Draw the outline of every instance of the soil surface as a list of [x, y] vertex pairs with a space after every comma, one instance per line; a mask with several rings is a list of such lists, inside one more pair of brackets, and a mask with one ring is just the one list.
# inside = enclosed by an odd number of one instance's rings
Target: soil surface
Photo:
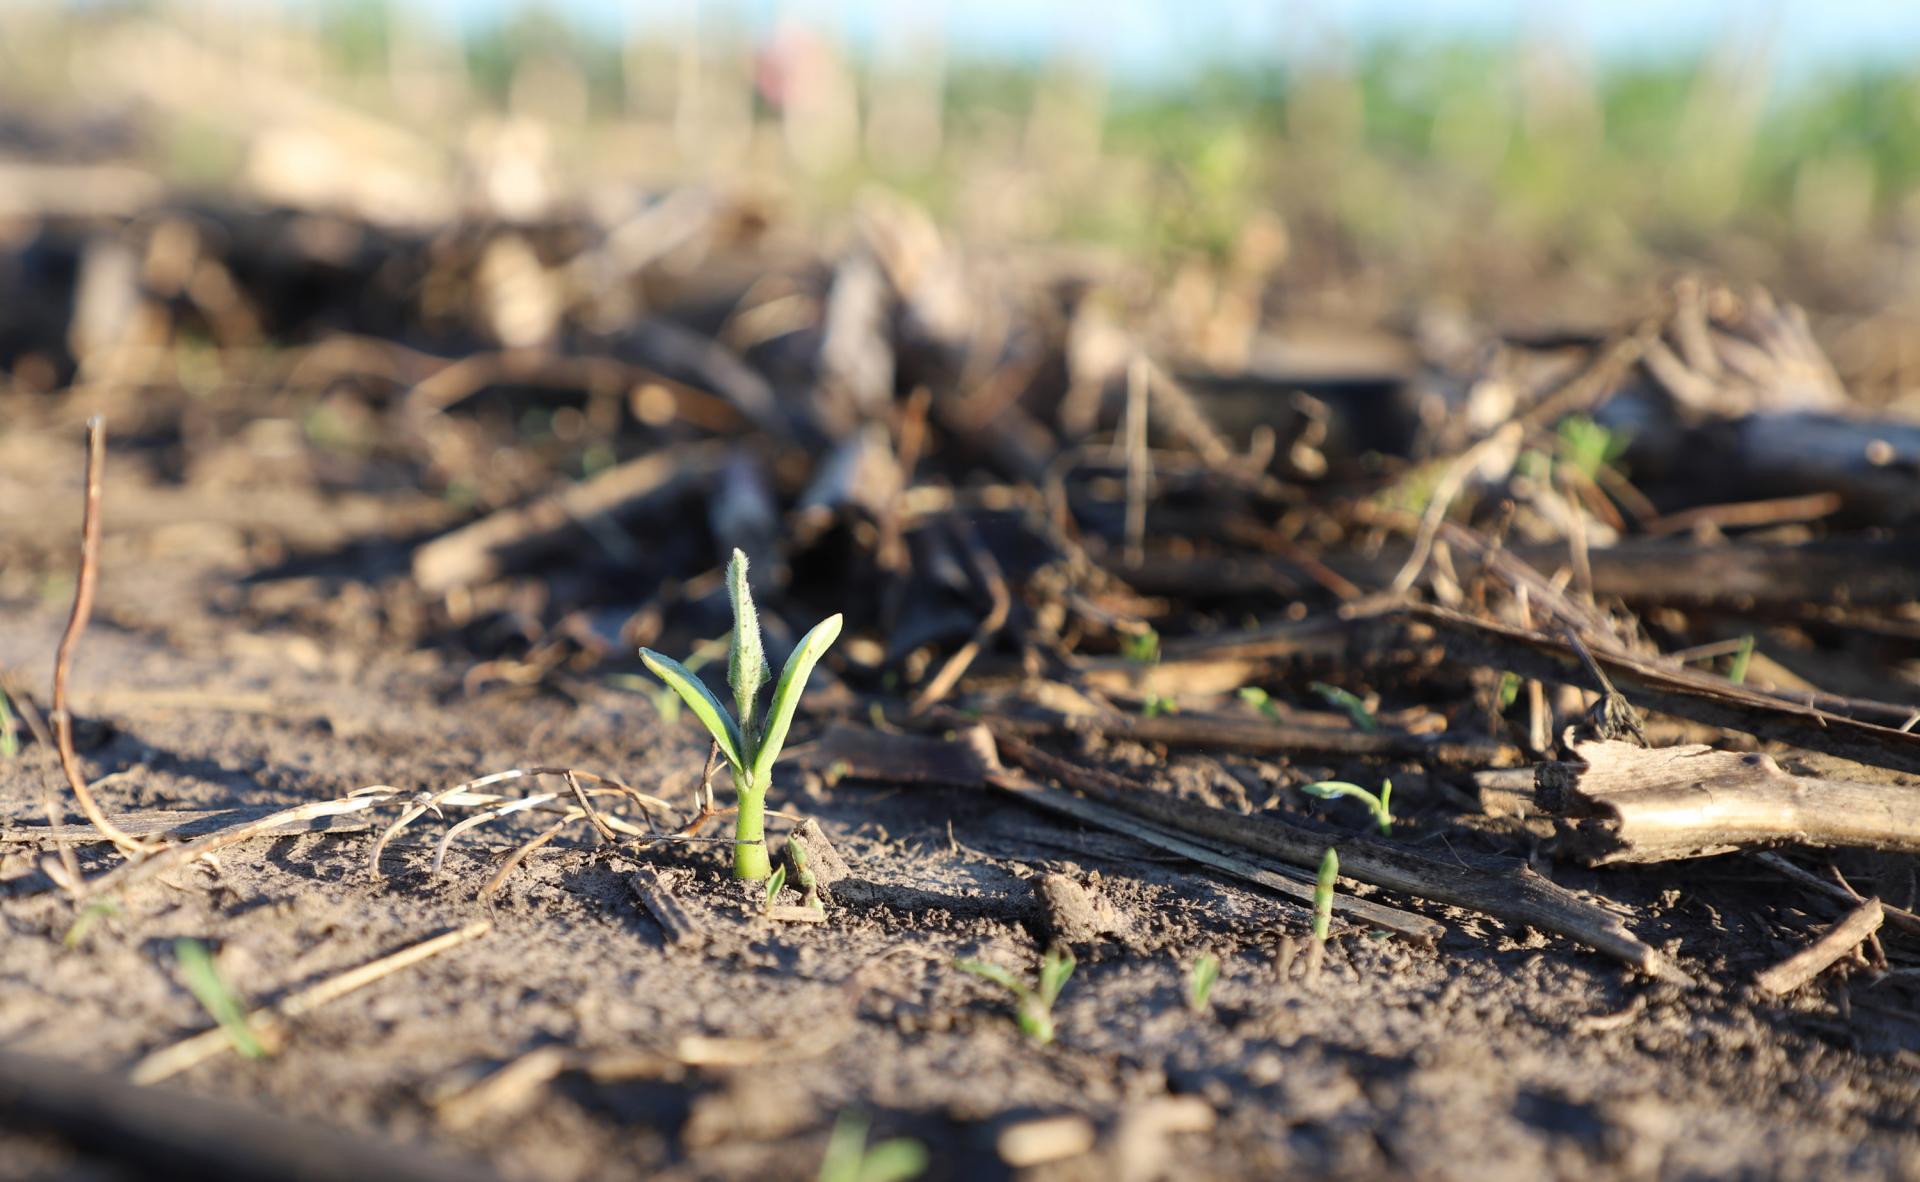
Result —
[[[1632, 907], [1634, 928], [1712, 986], [1691, 992], [1650, 983], [1565, 940], [1395, 898], [1448, 927], [1432, 947], [1353, 929], [1336, 936], [1311, 972], [1301, 909], [1116, 836], [1074, 827], [977, 790], [829, 782], [797, 759], [775, 787], [773, 808], [817, 820], [850, 868], [819, 925], [765, 919], [758, 890], [729, 880], [721, 845], [603, 846], [579, 825], [530, 855], [489, 899], [479, 896], [509, 853], [548, 824], [533, 813], [455, 836], [438, 875], [428, 874], [442, 833], [466, 813], [428, 814], [390, 842], [371, 876], [372, 843], [399, 805], [339, 819], [334, 830], [244, 842], [137, 888], [81, 928], [20, 829], [44, 822], [40, 795], [60, 783], [50, 752], [31, 743], [0, 769], [0, 1046], [114, 1074], [211, 1024], [177, 969], [176, 940], [204, 941], [233, 992], [257, 1006], [478, 918], [492, 930], [304, 1015], [271, 1059], [218, 1055], [164, 1085], [531, 1178], [813, 1178], [840, 1113], [867, 1113], [874, 1138], [911, 1137], [929, 1149], [931, 1178], [1382, 1177], [1489, 1179], [1679, 1177], [1920, 1178], [1920, 1028], [1858, 984], [1816, 984], [1782, 1003], [1758, 1003], [1738, 986], [1839, 914], [1754, 906], [1791, 889], [1750, 860], [1718, 858], [1675, 873], [1543, 871]], [[584, 677], [566, 691], [464, 686], [473, 661], [455, 649], [394, 644], [385, 630], [379, 556], [432, 521], [434, 506], [170, 482], [129, 450], [109, 466], [102, 595], [74, 673], [83, 765], [113, 813], [292, 806], [383, 783], [410, 794], [516, 766], [570, 766], [612, 775], [689, 810], [707, 745], [691, 717], [665, 726], [648, 697]], [[0, 433], [0, 668], [43, 695], [71, 584], [80, 495], [75, 423]], [[1049, 874], [1085, 887], [1100, 918], [1083, 932], [1051, 1046], [1024, 1041], [998, 988], [952, 968], [955, 958], [989, 958], [1030, 977], [1039, 961]], [[1116, 745], [1074, 753], [1222, 798], [1273, 771]], [[0, 1135], [0, 1177], [133, 1175], [144, 1169], [83, 1154], [73, 1139], [16, 1130]], [[1495, 840], [1445, 825], [1446, 791], [1406, 777], [1407, 834], [1434, 846]], [[653, 874], [695, 929], [676, 944], [632, 892], [634, 876]], [[1220, 957], [1221, 978], [1204, 1013], [1188, 1009], [1185, 974], [1203, 952]], [[81, 846], [81, 865], [96, 873], [114, 861], [107, 846]], [[525, 1087], [492, 1073], [529, 1062]]]

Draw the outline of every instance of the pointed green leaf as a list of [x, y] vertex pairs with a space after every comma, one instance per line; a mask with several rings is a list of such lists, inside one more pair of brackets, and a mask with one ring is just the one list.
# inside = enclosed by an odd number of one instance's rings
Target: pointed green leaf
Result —
[[802, 638], [783, 670], [767, 713], [765, 728], [761, 735], [752, 763], [752, 781], [757, 788], [764, 788], [787, 736], [802, 693], [813, 668], [841, 632], [843, 617], [837, 613], [818, 624]]
[[705, 726], [719, 746], [724, 757], [737, 769], [747, 766], [743, 740], [737, 727], [722, 704], [700, 679], [675, 660], [643, 647], [639, 653], [649, 669], [678, 694]]
[[729, 656], [728, 681], [734, 693], [736, 719], [743, 733], [749, 735], [755, 732], [755, 706], [758, 694], [768, 675], [762, 635], [748, 580], [748, 560], [744, 552], [736, 548], [728, 565], [727, 584], [734, 620], [731, 650]]
[[1077, 962], [1069, 952], [1050, 952], [1043, 957], [1039, 981], [1039, 995], [1044, 1004], [1050, 1008], [1057, 999], [1074, 970]]
[[973, 959], [955, 960], [953, 968], [989, 980], [1017, 994], [1026, 994], [1026, 987], [1014, 975], [1011, 971], [997, 964]]

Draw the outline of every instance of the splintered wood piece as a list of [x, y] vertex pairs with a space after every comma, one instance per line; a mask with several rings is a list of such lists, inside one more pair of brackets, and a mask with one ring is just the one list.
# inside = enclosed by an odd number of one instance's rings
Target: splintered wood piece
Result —
[[1831, 927], [1811, 945], [1785, 960], [1755, 975], [1754, 986], [1761, 991], [1776, 996], [1788, 994], [1811, 980], [1845, 956], [1879, 929], [1884, 919], [1883, 906], [1878, 898], [1869, 898]]
[[1700, 744], [1647, 750], [1624, 742], [1580, 742], [1572, 745], [1578, 761], [1542, 764], [1537, 772], [1537, 803], [1557, 819], [1562, 849], [1593, 865], [1614, 862], [1656, 862], [1718, 854], [1744, 848], [1785, 843], [1920, 852], [1920, 790], [1907, 787], [1792, 776], [1767, 755], [1719, 751]]
[[1350, 728], [1312, 726], [1282, 722], [1229, 719], [1193, 714], [1152, 716], [1114, 715], [996, 719], [995, 730], [1027, 735], [1084, 733], [1178, 747], [1293, 755], [1323, 754], [1344, 756], [1416, 759], [1432, 765], [1482, 768], [1511, 766], [1523, 762], [1523, 754], [1511, 744], [1470, 736], [1446, 734], [1429, 736], [1385, 729], [1369, 732]]
[[629, 890], [647, 913], [659, 924], [671, 948], [702, 943], [705, 934], [653, 868], [643, 867], [628, 875]]

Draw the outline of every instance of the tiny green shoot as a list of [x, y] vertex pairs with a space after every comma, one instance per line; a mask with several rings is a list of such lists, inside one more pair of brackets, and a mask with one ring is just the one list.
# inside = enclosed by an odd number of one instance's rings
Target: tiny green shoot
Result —
[[1382, 787], [1378, 795], [1353, 783], [1340, 781], [1320, 781], [1303, 785], [1301, 791], [1320, 799], [1336, 799], [1340, 797], [1353, 797], [1366, 803], [1373, 814], [1382, 836], [1390, 837], [1392, 833], [1392, 816], [1390, 811], [1391, 779], [1383, 780]]
[[1309, 688], [1329, 703], [1345, 711], [1355, 727], [1370, 734], [1378, 730], [1378, 722], [1373, 713], [1359, 697], [1342, 688], [1316, 681], [1309, 684]]
[[0, 691], [0, 758], [11, 760], [18, 755], [20, 745], [17, 733], [17, 723], [11, 709], [8, 697], [4, 691]]
[[764, 839], [765, 804], [774, 766], [787, 737], [803, 691], [815, 665], [842, 630], [842, 616], [837, 613], [820, 622], [801, 639], [781, 673], [764, 717], [756, 716], [757, 695], [769, 677], [757, 615], [748, 584], [746, 555], [736, 549], [728, 566], [727, 585], [735, 619], [728, 665], [735, 706], [732, 714], [685, 665], [645, 647], [639, 651], [648, 669], [674, 690], [709, 732], [731, 771], [737, 803], [734, 849], [734, 877], [747, 880], [765, 880], [773, 872]]
[[1042, 959], [1037, 987], [1030, 987], [1009, 970], [995, 963], [977, 960], [959, 960], [954, 962], [955, 968], [998, 984], [1014, 994], [1016, 1024], [1035, 1043], [1043, 1045], [1052, 1041], [1056, 1033], [1051, 1009], [1077, 965], [1075, 958], [1066, 951], [1049, 950]]
[[1143, 717], [1152, 718], [1179, 713], [1178, 704], [1173, 698], [1158, 694], [1150, 693], [1143, 699], [1142, 712]]
[[921, 1143], [909, 1138], [895, 1138], [868, 1146], [867, 1141], [869, 1126], [866, 1117], [854, 1112], [845, 1112], [837, 1119], [817, 1176], [818, 1182], [904, 1182], [919, 1177], [929, 1165], [929, 1154]]
[[1158, 662], [1160, 655], [1160, 636], [1149, 626], [1142, 631], [1126, 636], [1122, 643], [1122, 650], [1126, 659], [1139, 664], [1150, 665]]
[[1196, 1014], [1204, 1013], [1208, 1009], [1212, 992], [1220, 976], [1220, 963], [1217, 956], [1211, 953], [1205, 953], [1195, 960], [1189, 970], [1187, 980], [1187, 1004], [1190, 1011]]
[[1744, 684], [1754, 649], [1754, 635], [1749, 633], [1741, 638], [1740, 645], [1734, 654], [1727, 677], [1732, 683], [1738, 685]]
[[1241, 701], [1253, 707], [1271, 721], [1277, 723], [1282, 721], [1278, 708], [1264, 689], [1257, 687], [1243, 687], [1237, 692]]
[[225, 1032], [235, 1051], [247, 1059], [265, 1058], [268, 1051], [248, 1022], [244, 1008], [219, 975], [204, 944], [194, 939], [182, 938], [175, 941], [175, 953], [185, 984], [209, 1014]]
[[1314, 940], [1324, 944], [1329, 934], [1336, 880], [1338, 872], [1338, 859], [1336, 850], [1330, 846], [1324, 854], [1319, 867], [1314, 892], [1314, 915], [1312, 929]]
[[116, 901], [110, 898], [103, 898], [89, 903], [76, 918], [62, 937], [62, 945], [69, 949], [77, 948], [82, 944], [93, 927], [102, 919], [122, 915], [122, 909]]
[[787, 876], [786, 866], [775, 868], [766, 880], [765, 887], [765, 908], [770, 912], [776, 903], [785, 885]]
[[1502, 674], [1496, 696], [1496, 712], [1503, 712], [1511, 706], [1517, 698], [1522, 683], [1517, 674], [1509, 671]]
[[1629, 433], [1608, 429], [1585, 415], [1573, 415], [1562, 420], [1558, 425], [1555, 451], [1560, 462], [1580, 472], [1590, 481], [1596, 479], [1601, 469], [1612, 465], [1625, 454], [1630, 438]]

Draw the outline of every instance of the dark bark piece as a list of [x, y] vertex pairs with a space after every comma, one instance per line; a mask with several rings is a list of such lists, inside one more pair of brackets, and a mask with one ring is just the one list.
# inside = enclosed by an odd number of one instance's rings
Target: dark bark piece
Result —
[[705, 933], [652, 868], [643, 867], [628, 875], [629, 890], [647, 913], [659, 924], [670, 947], [692, 946], [704, 942]]
[[1647, 750], [1624, 742], [1581, 742], [1572, 747], [1578, 762], [1543, 763], [1537, 771], [1537, 803], [1558, 817], [1561, 849], [1592, 865], [1614, 862], [1660, 862], [1785, 843], [1920, 852], [1920, 793], [1907, 787], [1792, 776], [1767, 755], [1718, 751], [1700, 744]]

